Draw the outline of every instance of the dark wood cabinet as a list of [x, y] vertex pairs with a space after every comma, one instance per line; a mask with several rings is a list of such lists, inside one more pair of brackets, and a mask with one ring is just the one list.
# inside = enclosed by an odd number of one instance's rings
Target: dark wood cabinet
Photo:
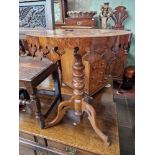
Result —
[[92, 153], [79, 149], [78, 148], [67, 145], [50, 140], [40, 137], [30, 134], [25, 133], [20, 131], [20, 137], [19, 141], [20, 145], [19, 149], [20, 155], [66, 155], [70, 154], [75, 155], [94, 155], [96, 154]]

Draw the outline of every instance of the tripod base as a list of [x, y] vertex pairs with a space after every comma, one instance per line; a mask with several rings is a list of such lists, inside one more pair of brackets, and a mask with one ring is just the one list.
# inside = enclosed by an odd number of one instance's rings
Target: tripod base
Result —
[[[96, 113], [94, 109], [91, 105], [86, 102], [85, 102], [83, 98], [78, 100], [79, 101], [79, 105], [80, 109], [78, 112], [77, 109], [77, 105], [76, 107], [77, 102], [75, 101], [77, 101], [76, 96], [73, 96], [70, 100], [64, 101], [59, 104], [58, 109], [57, 115], [51, 122], [47, 123], [46, 127], [44, 128], [48, 128], [53, 126], [59, 123], [63, 118], [65, 114], [68, 109], [73, 109], [75, 112], [75, 114], [81, 116], [85, 111], [88, 115], [88, 118], [93, 128], [96, 133], [103, 141], [105, 146], [109, 146], [110, 143], [108, 141], [108, 136], [107, 136], [103, 133], [102, 133], [97, 124], [96, 117]], [[81, 111], [81, 114], [80, 112]]]

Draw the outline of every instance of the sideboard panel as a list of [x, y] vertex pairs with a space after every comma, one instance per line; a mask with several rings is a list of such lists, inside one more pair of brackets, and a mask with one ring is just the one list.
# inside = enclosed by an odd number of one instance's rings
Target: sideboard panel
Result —
[[44, 27], [45, 29], [46, 25], [45, 12], [45, 8], [44, 1], [43, 3], [38, 5], [36, 2], [36, 4], [28, 5], [27, 6], [22, 4], [20, 5], [19, 10], [19, 27], [30, 28]]
[[20, 0], [19, 3], [19, 26], [20, 28], [31, 29], [36, 29], [41, 28], [52, 29], [56, 26], [64, 25], [66, 15], [67, 7], [67, 0], [54, 0], [54, 2], [51, 0]]

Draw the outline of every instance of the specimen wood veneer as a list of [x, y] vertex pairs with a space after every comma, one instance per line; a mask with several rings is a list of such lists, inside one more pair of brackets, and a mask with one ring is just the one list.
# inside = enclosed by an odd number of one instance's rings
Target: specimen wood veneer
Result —
[[[55, 62], [60, 59], [61, 59], [62, 71], [62, 78], [64, 83], [69, 86], [73, 88], [72, 79], [73, 51], [74, 47], [79, 47], [79, 51], [82, 56], [83, 56], [89, 52], [94, 53], [96, 53], [100, 55], [100, 59], [104, 59], [105, 66], [103, 72], [105, 72], [106, 77], [110, 75], [114, 79], [119, 81], [123, 81], [124, 68], [129, 50], [131, 41], [132, 33], [131, 31], [106, 29], [107, 30], [99, 29], [55, 29], [57, 30], [53, 30], [33, 31], [29, 32], [26, 39], [29, 45], [33, 42], [46, 47], [46, 46], [50, 49], [51, 49], [56, 46], [58, 46], [60, 55], [59, 56], [54, 52], [51, 50], [49, 58], [53, 61]], [[96, 86], [98, 86], [93, 90], [94, 91], [90, 90], [84, 92], [91, 96], [91, 92], [97, 92], [99, 86], [95, 85]], [[101, 82], [102, 80], [102, 88], [103, 86], [105, 81], [104, 80], [96, 79]], [[91, 64], [91, 60], [87, 62]], [[99, 61], [95, 63], [97, 64], [101, 61]], [[87, 73], [89, 75], [87, 76], [91, 76], [91, 75]], [[92, 77], [87, 77], [90, 79]], [[97, 68], [98, 72], [100, 71]]]

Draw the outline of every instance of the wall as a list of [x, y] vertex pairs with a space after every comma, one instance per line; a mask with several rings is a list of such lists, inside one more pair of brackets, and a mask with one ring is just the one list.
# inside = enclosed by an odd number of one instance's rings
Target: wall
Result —
[[[130, 29], [135, 35], [135, 1], [133, 0], [100, 0], [68, 0], [68, 10], [88, 11], [97, 11], [97, 15], [95, 17], [99, 23], [98, 19], [98, 15], [100, 11], [101, 5], [105, 2], [109, 2], [110, 7], [113, 9], [118, 6], [121, 5], [125, 6], [127, 8], [129, 16], [127, 20], [124, 22], [125, 28]], [[132, 40], [132, 41], [129, 53], [128, 60], [128, 65], [134, 65], [135, 63], [135, 41], [134, 34]], [[112, 24], [112, 20], [110, 20], [109, 23]]]

